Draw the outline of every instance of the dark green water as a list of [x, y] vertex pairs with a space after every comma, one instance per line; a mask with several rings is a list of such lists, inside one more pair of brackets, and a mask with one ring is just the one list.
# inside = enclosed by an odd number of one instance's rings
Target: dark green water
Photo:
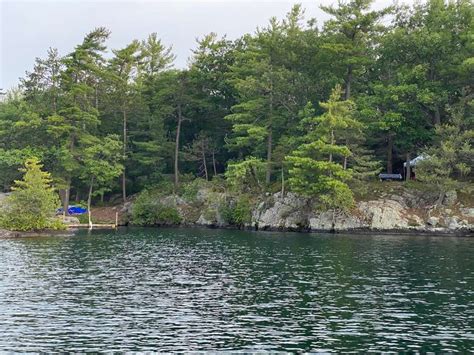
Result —
[[168, 351], [195, 350], [384, 351], [474, 351], [474, 239], [441, 237], [319, 235], [184, 229], [132, 229], [116, 232], [85, 232], [73, 237], [50, 237], [0, 240], [0, 351], [93, 351], [97, 350]]

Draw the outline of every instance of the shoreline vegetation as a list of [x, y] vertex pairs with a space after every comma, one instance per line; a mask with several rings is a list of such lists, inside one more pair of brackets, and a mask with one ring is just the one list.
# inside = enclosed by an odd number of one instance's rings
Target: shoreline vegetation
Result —
[[[116, 224], [116, 215], [120, 214], [120, 224], [142, 226], [202, 226], [245, 229], [338, 232], [397, 231], [472, 234], [474, 219], [474, 87], [474, 57], [472, 43], [474, 32], [474, 5], [468, 0], [449, 2], [438, 0], [373, 10], [371, 0], [351, 0], [322, 8], [331, 18], [323, 24], [305, 17], [303, 7], [295, 4], [284, 19], [271, 18], [267, 26], [234, 40], [211, 33], [198, 40], [186, 69], [174, 69], [172, 47], [164, 44], [155, 32], [120, 49], [107, 49], [110, 32], [103, 26], [90, 31], [71, 53], [63, 54], [50, 47], [45, 58], [38, 58], [17, 89], [11, 89], [0, 103], [0, 180], [7, 197], [0, 196], [0, 228], [22, 232], [53, 230], [64, 231], [70, 225]], [[66, 212], [73, 203], [88, 209], [88, 215], [57, 217], [56, 211], [61, 205]], [[378, 182], [379, 173], [388, 174], [399, 181]]]
[[343, 233], [348, 232], [363, 233], [396, 232], [471, 235], [474, 228], [474, 210], [470, 195], [457, 194], [453, 192], [448, 193], [440, 206], [436, 204], [438, 196], [436, 189], [426, 189], [425, 185], [413, 183], [409, 188], [403, 183], [370, 183], [370, 192], [359, 195], [353, 208], [349, 210], [321, 210], [318, 206], [319, 200], [312, 198], [305, 198], [291, 192], [287, 193], [243, 194], [223, 191], [214, 184], [200, 180], [192, 182], [184, 192], [179, 195], [163, 194], [163, 189], [148, 191], [146, 195], [139, 195], [136, 199], [120, 207], [122, 224], [138, 226], [205, 226], [213, 228], [235, 228], [253, 230], [319, 232], [328, 232]]

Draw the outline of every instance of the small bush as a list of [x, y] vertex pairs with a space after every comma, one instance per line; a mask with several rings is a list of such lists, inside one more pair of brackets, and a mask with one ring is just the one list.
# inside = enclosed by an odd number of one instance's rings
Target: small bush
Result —
[[334, 210], [347, 211], [354, 207], [355, 203], [354, 196], [352, 190], [343, 182], [336, 180], [331, 180], [326, 182], [327, 186], [326, 190], [318, 196], [318, 201], [317, 206], [319, 210]]
[[195, 179], [190, 182], [184, 184], [182, 188], [182, 197], [186, 200], [190, 202], [195, 202], [197, 197], [197, 194], [200, 188], [205, 187], [209, 184], [208, 183], [207, 181], [203, 179], [199, 178]]
[[176, 208], [169, 206], [165, 206], [158, 202], [158, 197], [155, 193], [148, 191], [143, 191], [138, 197], [133, 206], [131, 216], [131, 223], [135, 225], [143, 226], [166, 225], [176, 225], [181, 223], [182, 219]]
[[165, 196], [170, 195], [174, 193], [174, 184], [170, 181], [164, 180], [160, 182], [147, 189], [147, 190], [156, 195], [161, 196]]
[[[85, 214], [74, 216], [78, 218], [79, 222], [79, 223], [84, 224], [88, 224], [89, 222], [88, 216], [87, 213]], [[94, 218], [92, 218], [93, 223], [94, 222]]]
[[225, 205], [221, 207], [220, 211], [225, 221], [231, 225], [235, 225], [241, 227], [246, 224], [251, 222], [252, 210], [252, 206], [248, 197], [243, 196], [229, 205]]

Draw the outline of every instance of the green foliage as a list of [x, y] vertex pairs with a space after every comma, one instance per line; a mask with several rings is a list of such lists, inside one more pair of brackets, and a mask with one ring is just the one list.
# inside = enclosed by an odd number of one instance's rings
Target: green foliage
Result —
[[134, 204], [131, 215], [131, 222], [133, 225], [144, 226], [169, 225], [177, 225], [183, 220], [175, 207], [162, 205], [159, 201], [159, 197], [151, 191], [145, 190], [139, 195]]
[[441, 125], [436, 128], [436, 138], [435, 145], [427, 149], [424, 153], [425, 160], [423, 160], [417, 164], [416, 169], [417, 179], [436, 186], [442, 194], [450, 190], [462, 187], [463, 182], [472, 181], [472, 174], [474, 170], [474, 150], [473, 146], [474, 138], [474, 101], [463, 101], [460, 105], [451, 108], [452, 119], [450, 123]]
[[228, 183], [234, 190], [242, 191], [249, 190], [253, 190], [262, 191], [264, 185], [265, 163], [261, 160], [254, 157], [249, 157], [245, 160], [240, 162], [233, 162], [229, 163], [225, 176]]
[[[429, 0], [417, 4], [374, 9], [372, 0], [350, 0], [321, 8], [331, 17], [323, 24], [305, 20], [302, 5], [294, 5], [283, 19], [271, 18], [267, 25], [233, 40], [211, 33], [199, 39], [187, 68], [173, 69], [173, 51], [153, 33], [143, 40], [134, 40], [120, 49], [107, 50], [106, 45], [110, 32], [102, 27], [92, 30], [66, 56], [51, 47], [44, 58], [37, 58], [21, 83], [20, 90], [11, 90], [0, 104], [0, 185], [6, 192], [18, 175], [17, 169], [25, 159], [37, 155], [50, 173], [66, 205], [70, 196], [117, 196], [120, 191], [126, 196], [163, 183], [162, 194], [184, 193], [192, 201], [196, 188], [190, 181], [196, 177], [215, 180], [218, 175], [227, 179], [209, 187], [219, 192], [260, 193], [291, 189], [306, 196], [317, 197], [327, 205], [349, 206], [351, 197], [343, 183], [359, 190], [381, 170], [380, 162], [385, 160], [386, 172], [402, 172], [402, 162], [423, 152], [430, 156], [431, 167], [420, 167], [421, 179], [431, 182], [430, 175], [442, 190], [473, 178], [465, 136], [472, 128], [469, 110], [454, 120], [451, 110], [472, 97], [473, 57], [473, 6], [470, 0], [449, 1]], [[174, 188], [167, 185], [173, 175], [175, 182]], [[343, 85], [330, 94], [337, 84]], [[390, 23], [384, 17], [391, 14]]]
[[354, 206], [354, 196], [352, 191], [346, 183], [333, 179], [326, 182], [321, 190], [322, 194], [318, 196], [319, 202], [322, 209], [332, 210], [336, 209], [343, 210], [348, 210]]
[[237, 200], [232, 200], [229, 204], [221, 206], [220, 211], [225, 221], [231, 225], [242, 227], [246, 224], [251, 223], [252, 209], [252, 205], [249, 198], [245, 195], [241, 195]]
[[59, 206], [59, 201], [58, 196], [51, 184], [52, 181], [49, 173], [42, 171], [42, 166], [38, 159], [32, 158], [27, 160], [21, 170], [24, 174], [22, 180], [17, 180], [12, 188], [12, 193], [6, 200], [5, 206], [1, 212], [0, 217], [0, 226], [7, 229], [23, 231], [51, 229], [61, 229], [65, 227], [60, 221], [54, 218], [56, 208]]
[[146, 191], [155, 195], [156, 196], [160, 197], [172, 195], [175, 192], [173, 183], [169, 180], [163, 180], [158, 183], [152, 185], [147, 188]]
[[26, 159], [31, 158], [39, 155], [29, 148], [5, 150], [0, 148], [0, 186], [8, 187], [13, 181], [19, 177], [19, 173], [18, 168], [23, 165]]
[[347, 146], [337, 143], [337, 135], [343, 135], [349, 126], [355, 127], [359, 123], [352, 118], [353, 103], [349, 101], [340, 101], [341, 88], [336, 86], [328, 102], [320, 104], [328, 111], [319, 117], [308, 117], [303, 120], [307, 132], [304, 138], [304, 143], [299, 146], [287, 159], [291, 166], [289, 171], [290, 175], [288, 181], [292, 190], [304, 196], [312, 198], [316, 197], [321, 201], [322, 205], [328, 208], [349, 209], [353, 204], [353, 195], [346, 182], [352, 178], [352, 171], [343, 166], [341, 160], [350, 156], [351, 152]]
[[372, 152], [359, 146], [352, 149], [353, 155], [353, 161], [354, 161], [352, 169], [353, 171], [353, 178], [357, 180], [362, 181], [377, 180], [378, 174], [382, 171], [382, 167], [380, 161], [378, 161]]
[[322, 47], [332, 58], [331, 64], [338, 73], [340, 77], [344, 77], [345, 85], [345, 99], [351, 99], [353, 81], [359, 81], [365, 68], [369, 67], [375, 60], [374, 46], [378, 37], [385, 29], [381, 24], [383, 17], [393, 11], [390, 7], [377, 11], [371, 10], [372, 0], [351, 0], [347, 2], [339, 2], [337, 7], [331, 6], [321, 6], [321, 9], [333, 17], [325, 23], [325, 35], [328, 37]]
[[210, 185], [206, 180], [197, 178], [198, 179], [195, 179], [190, 182], [184, 184], [182, 188], [182, 197], [188, 201], [193, 202], [197, 201], [196, 200], [197, 194], [200, 188], [207, 187]]
[[[96, 140], [92, 141], [84, 150], [82, 158], [83, 163], [82, 178], [87, 182], [91, 184], [90, 188], [96, 186], [95, 195], [99, 194], [111, 189], [110, 184], [122, 173], [123, 167], [121, 163], [123, 157], [121, 151], [122, 146], [118, 136], [110, 135], [105, 137], [100, 141]], [[92, 196], [94, 194], [91, 190]]]

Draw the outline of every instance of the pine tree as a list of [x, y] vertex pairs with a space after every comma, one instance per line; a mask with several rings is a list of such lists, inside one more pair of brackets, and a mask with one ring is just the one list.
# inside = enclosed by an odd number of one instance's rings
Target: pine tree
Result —
[[296, 5], [284, 21], [279, 21], [275, 18], [271, 18], [269, 25], [257, 31], [255, 37], [245, 36], [237, 54], [235, 62], [231, 69], [231, 79], [237, 94], [237, 103], [233, 106], [230, 114], [225, 117], [232, 125], [232, 135], [227, 141], [228, 148], [232, 151], [238, 152], [240, 159], [247, 155], [265, 157], [267, 163], [266, 176], [265, 180], [267, 185], [270, 183], [275, 162], [273, 151], [281, 135], [286, 128], [291, 129], [297, 115], [301, 101], [305, 98], [304, 92], [306, 83], [295, 69], [295, 45], [302, 40], [303, 32], [299, 25], [302, 15], [300, 7]]
[[167, 103], [162, 103], [157, 96], [158, 92], [163, 89], [163, 77], [167, 71], [171, 70], [172, 64], [175, 57], [172, 53], [172, 47], [166, 47], [158, 37], [156, 33], [152, 33], [145, 40], [140, 43], [138, 72], [134, 82], [137, 95], [130, 96], [133, 112], [128, 119], [128, 163], [126, 167], [128, 171], [128, 178], [134, 181], [131, 186], [137, 191], [145, 185], [158, 182], [166, 168], [166, 160], [170, 155], [171, 146], [167, 141], [165, 123], [166, 115], [164, 106], [168, 107]]
[[327, 40], [322, 47], [332, 53], [333, 57], [332, 65], [342, 64], [342, 68], [345, 85], [345, 98], [346, 100], [351, 98], [353, 82], [358, 79], [362, 72], [364, 67], [369, 67], [374, 60], [373, 51], [375, 44], [375, 40], [378, 34], [385, 28], [379, 23], [384, 16], [392, 11], [390, 7], [379, 11], [373, 11], [369, 10], [374, 0], [351, 0], [346, 3], [339, 2], [339, 7], [327, 6], [321, 6], [321, 9], [334, 18], [325, 23], [325, 32], [327, 36]]
[[64, 58], [65, 69], [62, 73], [62, 81], [64, 93], [64, 105], [62, 109], [48, 118], [48, 130], [59, 146], [56, 150], [61, 153], [57, 162], [55, 171], [64, 190], [63, 206], [65, 211], [68, 210], [71, 186], [73, 177], [79, 175], [81, 171], [81, 163], [80, 159], [83, 143], [90, 139], [100, 122], [98, 107], [98, 86], [103, 77], [104, 70], [103, 65], [105, 60], [103, 54], [106, 48], [104, 44], [110, 33], [107, 29], [101, 27], [87, 34], [81, 44], [76, 47], [74, 51]]
[[465, 97], [456, 105], [448, 109], [451, 115], [451, 122], [437, 126], [436, 131], [435, 144], [423, 152], [424, 159], [417, 164], [416, 169], [417, 179], [436, 187], [439, 193], [438, 205], [442, 202], [445, 194], [447, 191], [459, 188], [472, 180], [474, 169], [474, 100]]
[[5, 210], [1, 213], [0, 225], [5, 228], [13, 230], [38, 230], [62, 228], [61, 222], [54, 219], [55, 211], [59, 204], [59, 199], [57, 194], [51, 184], [52, 182], [51, 175], [47, 172], [41, 170], [43, 166], [36, 157], [26, 160], [24, 167], [20, 170], [24, 173], [22, 180], [17, 180], [12, 188], [12, 194], [7, 198]]
[[[112, 95], [114, 99], [112, 104], [121, 111], [122, 121], [122, 147], [124, 164], [127, 162], [128, 148], [128, 122], [132, 104], [137, 100], [137, 90], [136, 79], [139, 73], [139, 65], [141, 58], [140, 51], [140, 42], [136, 40], [121, 50], [112, 50], [115, 56], [109, 61], [110, 83], [113, 91]], [[124, 203], [127, 197], [126, 182], [126, 171], [124, 166], [122, 177], [122, 197]]]
[[265, 164], [263, 160], [251, 156], [242, 161], [229, 163], [226, 171], [225, 176], [229, 185], [237, 191], [253, 192], [255, 191], [259, 192], [263, 191], [265, 176]]
[[353, 195], [346, 182], [352, 178], [352, 170], [343, 168], [344, 158], [350, 156], [351, 152], [347, 146], [338, 142], [343, 134], [350, 126], [359, 125], [353, 117], [354, 106], [351, 101], [341, 101], [342, 90], [340, 86], [336, 86], [331, 95], [329, 100], [320, 104], [326, 111], [323, 115], [316, 117], [308, 117], [302, 120], [307, 133], [303, 138], [304, 142], [287, 158], [291, 167], [289, 171], [290, 176], [288, 181], [292, 190], [304, 196], [313, 198], [317, 197], [326, 208], [347, 209], [353, 205]]

